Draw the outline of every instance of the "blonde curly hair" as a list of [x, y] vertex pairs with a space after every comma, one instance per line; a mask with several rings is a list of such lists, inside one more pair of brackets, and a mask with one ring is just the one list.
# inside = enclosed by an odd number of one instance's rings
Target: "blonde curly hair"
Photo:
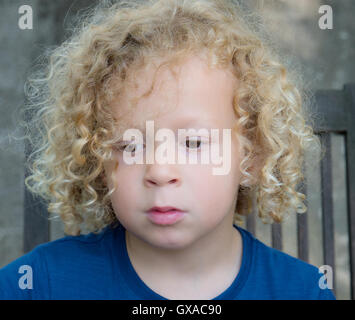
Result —
[[106, 226], [118, 223], [109, 198], [116, 188], [109, 191], [105, 183], [103, 163], [112, 157], [112, 145], [117, 140], [119, 120], [114, 117], [110, 108], [110, 101], [124, 90], [127, 78], [140, 70], [151, 60], [160, 57], [169, 57], [171, 63], [206, 48], [209, 53], [209, 64], [222, 67], [232, 66], [234, 73], [238, 80], [233, 106], [238, 118], [237, 128], [240, 142], [245, 151], [245, 156], [240, 165], [242, 176], [239, 191], [235, 217], [248, 214], [252, 209], [252, 196], [256, 195], [259, 217], [265, 222], [280, 222], [286, 214], [296, 211], [300, 213], [307, 211], [304, 203], [305, 195], [297, 191], [298, 184], [303, 180], [303, 164], [306, 147], [321, 148], [320, 141], [313, 131], [310, 118], [301, 92], [291, 80], [283, 64], [276, 60], [277, 55], [266, 44], [268, 40], [250, 12], [233, 2], [225, 0], [130, 0], [115, 2], [102, 2], [80, 18], [79, 23], [70, 37], [57, 48], [47, 51], [45, 63], [41, 64], [38, 73], [27, 81], [26, 88], [28, 103], [25, 110], [34, 116], [26, 124], [26, 136], [30, 138], [33, 152], [26, 163], [31, 174], [25, 179], [25, 184], [30, 191], [44, 198], [48, 203], [48, 211], [59, 215], [64, 224], [65, 234], [78, 235], [85, 230], [96, 233]]

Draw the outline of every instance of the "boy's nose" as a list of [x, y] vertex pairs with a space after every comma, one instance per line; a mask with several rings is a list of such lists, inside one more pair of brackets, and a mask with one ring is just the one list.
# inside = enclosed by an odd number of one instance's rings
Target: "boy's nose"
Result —
[[170, 164], [146, 164], [146, 171], [144, 179], [144, 184], [148, 187], [160, 186], [169, 185], [173, 185], [177, 186], [181, 184], [181, 180], [176, 171], [174, 165]]

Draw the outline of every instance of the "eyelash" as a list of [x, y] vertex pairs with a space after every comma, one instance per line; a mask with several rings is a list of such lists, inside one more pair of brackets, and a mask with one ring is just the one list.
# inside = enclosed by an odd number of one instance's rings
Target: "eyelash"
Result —
[[[199, 139], [185, 139], [185, 147], [189, 148], [187, 149], [192, 149], [190, 148], [190, 142], [188, 146], [187, 146], [187, 142], [193, 141], [193, 143], [195, 143], [197, 147], [198, 150], [199, 148], [203, 142], [200, 136]], [[193, 149], [197, 149], [195, 148], [191, 148]]]
[[[204, 141], [199, 135], [198, 139], [191, 139], [185, 138], [185, 147], [190, 150], [199, 150], [201, 146], [202, 143], [206, 143], [210, 142], [206, 140]], [[116, 147], [116, 148], [119, 152], [123, 152], [126, 151], [126, 148], [130, 146], [137, 146], [137, 144], [132, 143], [128, 143], [120, 142]], [[191, 140], [194, 144], [195, 142], [197, 148], [193, 147], [190, 147], [190, 144]], [[130, 150], [132, 151], [127, 150], [128, 153], [129, 152], [137, 152], [134, 150], [135, 151]], [[143, 142], [143, 146], [145, 147], [145, 145]], [[187, 142], [189, 142], [188, 144], [187, 146]]]
[[[126, 150], [127, 147], [132, 146], [137, 146], [137, 144], [131, 143], [124, 143], [122, 142], [118, 144], [116, 148], [119, 152], [125, 152], [123, 151], [132, 152], [130, 153], [135, 152], [135, 150], [133, 151]], [[143, 144], [144, 146], [146, 145], [144, 144]]]

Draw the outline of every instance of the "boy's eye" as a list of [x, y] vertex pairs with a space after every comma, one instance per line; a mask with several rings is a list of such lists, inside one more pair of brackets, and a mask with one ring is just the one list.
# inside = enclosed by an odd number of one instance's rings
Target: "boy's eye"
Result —
[[136, 143], [122, 142], [117, 145], [117, 147], [118, 151], [123, 152], [133, 153], [141, 151], [145, 146], [144, 144]]
[[193, 138], [186, 138], [185, 143], [185, 147], [187, 147], [189, 149], [198, 149], [200, 148], [203, 141], [202, 141], [201, 137], [195, 137]]
[[[121, 141], [116, 145], [116, 149], [120, 152], [136, 153], [141, 151], [145, 148], [145, 144], [143, 143], [138, 143]], [[206, 143], [208, 139], [203, 139], [203, 138], [199, 136], [197, 137], [186, 137], [184, 142], [183, 143], [184, 147], [190, 150], [198, 150], [202, 147], [202, 143]]]

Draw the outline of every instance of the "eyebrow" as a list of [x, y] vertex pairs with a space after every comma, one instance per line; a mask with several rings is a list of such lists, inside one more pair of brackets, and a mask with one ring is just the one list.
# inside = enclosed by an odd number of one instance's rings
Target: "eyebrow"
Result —
[[[178, 121], [177, 120], [178, 125], [174, 128], [170, 128], [170, 129], [175, 130], [181, 129], [198, 128], [202, 129], [204, 128], [208, 130], [213, 129], [218, 129], [219, 127], [217, 124], [212, 121], [208, 119], [198, 118], [199, 119], [193, 118], [184, 118]], [[145, 122], [144, 125], [140, 125], [136, 124], [132, 127], [136, 129], [137, 129], [141, 131], [144, 136], [146, 132]], [[155, 119], [148, 119], [145, 121], [150, 121]], [[155, 126], [154, 128], [155, 132], [157, 130]], [[167, 128], [163, 126], [162, 126], [161, 128]]]
[[218, 128], [218, 125], [213, 120], [205, 118], [184, 118], [175, 122], [179, 124], [175, 127], [178, 129], [183, 129], [192, 128], [196, 127], [209, 129]]
[[197, 126], [203, 128], [211, 129], [213, 128], [217, 128], [218, 126], [215, 122], [208, 119], [192, 119], [188, 121], [186, 121], [187, 125], [181, 127], [184, 128], [185, 128]]

